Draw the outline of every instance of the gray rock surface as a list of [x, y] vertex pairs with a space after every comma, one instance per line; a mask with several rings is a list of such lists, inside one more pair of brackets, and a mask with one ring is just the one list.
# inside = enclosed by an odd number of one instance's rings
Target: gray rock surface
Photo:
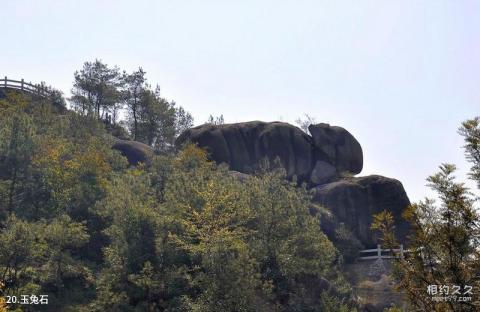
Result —
[[335, 166], [339, 172], [347, 172], [357, 174], [361, 172], [363, 165], [363, 152], [360, 144], [348, 131], [343, 128], [336, 126], [330, 126], [329, 124], [321, 123], [314, 125], [310, 125], [308, 128], [313, 138], [315, 159], [324, 159]]
[[[391, 211], [395, 219], [397, 235], [400, 241], [404, 241], [408, 230], [408, 224], [402, 219], [401, 215], [403, 211], [410, 203], [402, 184], [397, 180], [376, 175], [347, 178], [330, 183], [318, 186], [312, 189], [313, 197], [313, 201], [331, 210], [337, 222], [343, 222], [349, 227], [366, 248], [375, 247], [377, 243], [377, 239], [370, 228], [373, 219], [373, 215], [385, 210]], [[321, 223], [327, 233], [335, 230], [329, 227], [335, 226], [335, 223]]]
[[310, 180], [313, 184], [317, 185], [322, 184], [328, 181], [336, 176], [337, 172], [336, 168], [332, 165], [324, 161], [320, 160], [316, 162], [315, 166], [314, 166], [310, 176]]
[[118, 140], [112, 147], [114, 149], [119, 151], [122, 155], [126, 157], [130, 165], [138, 165], [139, 163], [143, 163], [147, 165], [150, 165], [154, 153], [151, 147], [143, 143], [135, 141]]

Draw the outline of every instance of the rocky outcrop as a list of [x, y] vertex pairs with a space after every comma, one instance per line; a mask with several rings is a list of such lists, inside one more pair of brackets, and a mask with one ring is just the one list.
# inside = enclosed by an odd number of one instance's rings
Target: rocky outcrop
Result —
[[334, 166], [339, 172], [360, 173], [363, 166], [363, 152], [360, 144], [346, 129], [336, 126], [330, 126], [329, 124], [322, 123], [315, 125], [310, 125], [308, 128], [313, 138], [315, 159], [323, 159]]
[[322, 185], [316, 187], [311, 190], [313, 194], [313, 201], [331, 210], [334, 216], [334, 221], [322, 222], [322, 226], [326, 232], [332, 234], [337, 223], [341, 222], [345, 223], [361, 242], [366, 247], [375, 247], [377, 240], [370, 228], [374, 215], [384, 210], [391, 211], [395, 219], [397, 235], [400, 241], [404, 241], [408, 228], [407, 223], [402, 220], [401, 215], [403, 211], [410, 203], [402, 184], [397, 180], [376, 175], [371, 176], [346, 178], [335, 182]]
[[218, 163], [227, 163], [233, 175], [242, 180], [249, 174], [258, 169], [264, 157], [271, 161], [278, 157], [286, 170], [288, 177], [297, 176], [300, 181], [307, 182], [314, 196], [314, 201], [332, 211], [333, 218], [322, 220], [322, 227], [329, 237], [335, 237], [335, 228], [341, 223], [345, 224], [365, 247], [376, 246], [377, 240], [370, 228], [374, 214], [384, 210], [391, 210], [397, 222], [397, 229], [401, 242], [405, 238], [407, 227], [401, 218], [401, 213], [409, 204], [409, 200], [402, 185], [399, 181], [381, 176], [351, 177], [361, 172], [363, 164], [363, 153], [360, 145], [353, 135], [343, 128], [322, 123], [309, 126], [311, 136], [296, 127], [286, 123], [253, 121], [242, 123], [219, 125], [206, 124], [185, 131], [177, 140], [177, 146], [190, 141], [210, 152], [210, 157]]
[[312, 165], [312, 138], [299, 129], [289, 124], [278, 122], [267, 123], [258, 121], [244, 123], [221, 125], [213, 125], [207, 124], [187, 130], [177, 139], [177, 146], [189, 141], [195, 143], [208, 150], [212, 159], [219, 163], [228, 163], [231, 170], [246, 173], [252, 173], [259, 168], [261, 162], [265, 157], [273, 161], [278, 155], [289, 177], [296, 175], [303, 179], [308, 178], [310, 174]]
[[119, 152], [126, 157], [130, 165], [138, 165], [139, 163], [143, 163], [149, 165], [151, 162], [154, 153], [151, 147], [147, 145], [140, 142], [134, 141], [119, 140], [111, 147]]
[[346, 173], [355, 174], [361, 171], [363, 163], [363, 158], [361, 146], [352, 135], [344, 129], [339, 127], [331, 127], [327, 124], [312, 125], [310, 128], [313, 138], [296, 127], [283, 122], [267, 122], [254, 121], [242, 123], [221, 125], [206, 124], [185, 131], [177, 140], [177, 146], [189, 141], [208, 150], [212, 159], [219, 163], [228, 163], [231, 170], [246, 173], [251, 173], [258, 169], [264, 157], [272, 161], [278, 156], [289, 177], [297, 176], [300, 181], [305, 181], [312, 185], [316, 185], [330, 181], [341, 174]]

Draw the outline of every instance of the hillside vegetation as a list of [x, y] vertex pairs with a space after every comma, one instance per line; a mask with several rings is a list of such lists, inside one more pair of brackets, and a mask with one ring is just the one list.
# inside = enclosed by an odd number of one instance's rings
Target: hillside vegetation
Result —
[[0, 103], [0, 279], [5, 286], [4, 295], [48, 295], [48, 305], [24, 306], [16, 304], [19, 308], [52, 311], [340, 311], [351, 311], [350, 289], [339, 270], [340, 254], [319, 227], [319, 217], [309, 214], [310, 197], [306, 189], [286, 180], [282, 168], [264, 170], [242, 182], [230, 174], [226, 168], [209, 161], [205, 151], [190, 145], [179, 151], [156, 156], [150, 165], [129, 166], [125, 158], [111, 148], [115, 140], [103, 120], [78, 112], [59, 110], [47, 100], [33, 99], [17, 93], [9, 93]]

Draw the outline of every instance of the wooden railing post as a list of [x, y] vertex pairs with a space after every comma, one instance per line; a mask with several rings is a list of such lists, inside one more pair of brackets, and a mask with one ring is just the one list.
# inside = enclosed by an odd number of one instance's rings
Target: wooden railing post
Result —
[[0, 77], [0, 88], [10, 89], [19, 91], [20, 90], [24, 92], [35, 94], [44, 97], [48, 97], [51, 93], [48, 88], [44, 83], [40, 84], [33, 84], [30, 82], [26, 82], [25, 79], [17, 80], [9, 80], [6, 75], [3, 79], [3, 85]]
[[403, 244], [400, 244], [400, 257], [403, 261], [404, 257], [404, 253]]
[[377, 258], [380, 259], [381, 259], [381, 246], [379, 243], [377, 246]]

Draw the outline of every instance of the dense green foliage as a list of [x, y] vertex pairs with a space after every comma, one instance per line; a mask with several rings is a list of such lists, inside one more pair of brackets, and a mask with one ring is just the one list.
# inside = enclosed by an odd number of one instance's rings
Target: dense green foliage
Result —
[[[243, 181], [231, 175], [226, 168], [209, 161], [206, 152], [193, 146], [186, 146], [180, 151], [155, 156], [151, 166], [129, 167], [124, 157], [110, 148], [114, 140], [98, 117], [112, 109], [113, 102], [104, 99], [114, 85], [106, 83], [101, 89], [91, 89], [92, 106], [86, 106], [85, 111], [96, 111], [93, 115], [65, 111], [61, 113], [48, 103], [12, 94], [0, 103], [0, 282], [5, 285], [5, 294], [45, 294], [49, 296], [49, 305], [35, 308], [57, 311], [350, 311], [349, 287], [339, 272], [339, 252], [320, 229], [318, 218], [309, 214], [310, 197], [306, 189], [286, 180], [284, 169], [265, 170]], [[102, 72], [107, 69], [99, 64], [89, 64]], [[108, 80], [113, 72], [108, 70], [101, 77]], [[138, 120], [137, 131], [143, 121]]]
[[477, 182], [478, 187], [480, 190], [480, 116], [470, 120], [465, 121], [459, 129], [459, 133], [464, 137], [465, 143], [464, 149], [467, 160], [471, 163], [471, 169], [470, 176], [473, 180]]
[[[408, 247], [411, 252], [406, 259], [396, 258], [393, 274], [398, 282], [398, 288], [406, 294], [413, 309], [424, 311], [480, 311], [480, 299], [479, 295], [480, 287], [480, 213], [475, 204], [477, 200], [462, 183], [457, 182], [454, 176], [455, 166], [450, 164], [440, 165], [440, 171], [427, 179], [429, 185], [438, 195], [438, 205], [433, 199], [427, 199], [411, 205], [403, 214], [404, 218], [408, 221], [412, 229], [408, 242]], [[472, 163], [471, 178], [480, 186], [479, 170], [480, 166], [480, 127], [479, 118], [463, 122], [459, 131], [465, 138], [465, 150], [467, 158]], [[373, 228], [380, 231], [385, 245], [395, 248], [397, 244], [394, 233], [394, 221], [392, 215], [386, 211], [375, 216]], [[456, 301], [452, 300], [438, 301], [431, 299], [442, 295], [427, 292], [432, 285], [448, 287], [451, 295], [455, 287], [460, 287], [462, 295], [466, 287], [472, 287], [472, 293], [466, 295], [470, 300]]]

